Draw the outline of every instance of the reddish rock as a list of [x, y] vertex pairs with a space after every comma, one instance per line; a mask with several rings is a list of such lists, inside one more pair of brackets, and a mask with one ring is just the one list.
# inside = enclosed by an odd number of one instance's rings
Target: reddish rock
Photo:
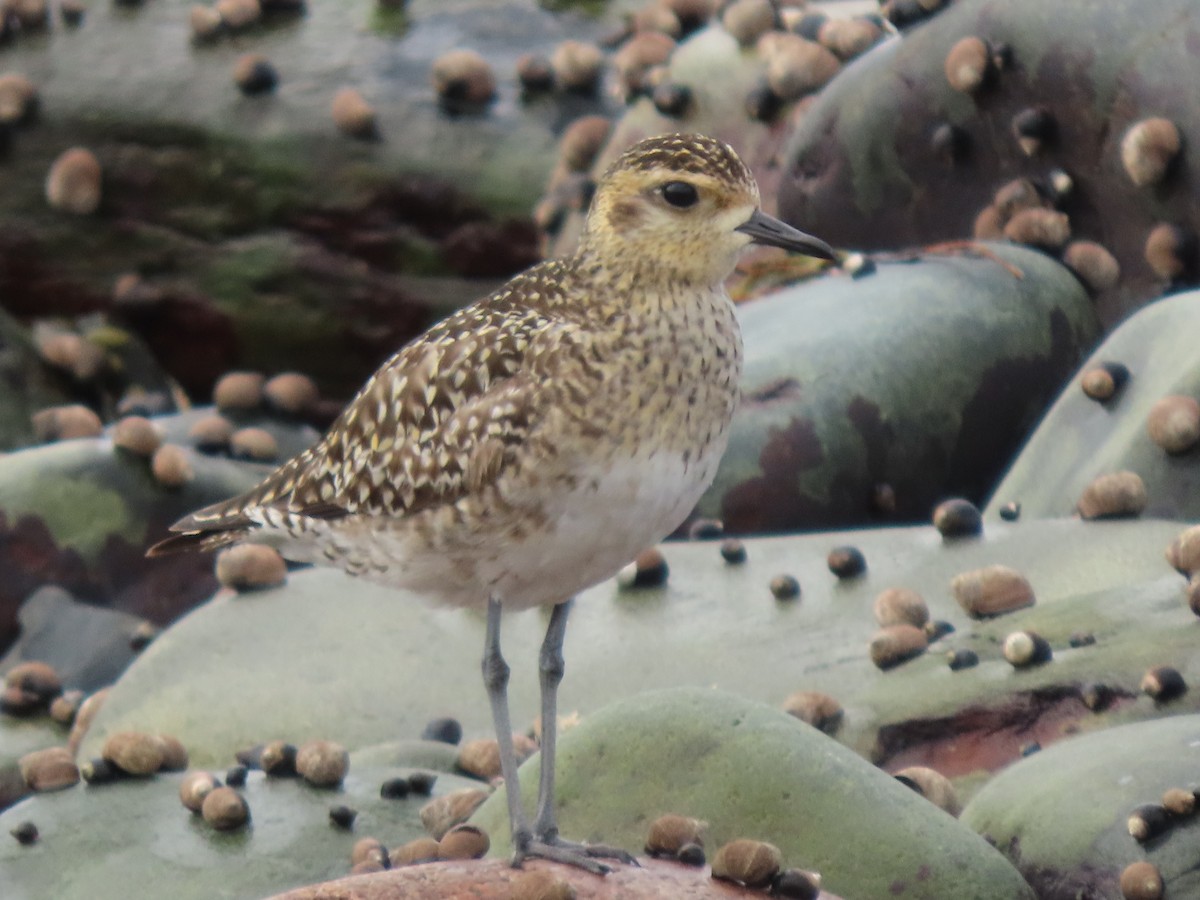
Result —
[[[513, 885], [523, 874], [523, 870], [512, 869], [506, 860], [486, 859], [431, 863], [362, 875], [293, 890], [277, 896], [274, 900], [415, 900], [469, 896], [478, 900], [508, 900], [513, 894]], [[577, 900], [614, 900], [619, 897], [634, 900], [708, 900], [765, 897], [763, 892], [712, 879], [707, 868], [693, 868], [671, 861], [641, 858], [639, 868], [617, 865], [604, 879], [571, 867], [539, 861], [525, 863], [524, 871], [543, 869], [552, 871], [575, 888]], [[818, 900], [839, 900], [833, 895], [822, 891]]]

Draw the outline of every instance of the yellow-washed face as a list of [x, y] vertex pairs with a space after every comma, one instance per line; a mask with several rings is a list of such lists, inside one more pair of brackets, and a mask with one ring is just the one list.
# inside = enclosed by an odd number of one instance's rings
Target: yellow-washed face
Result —
[[758, 188], [750, 171], [728, 144], [700, 135], [667, 135], [644, 140], [625, 152], [601, 179], [589, 211], [584, 244], [612, 262], [642, 273], [658, 272], [674, 281], [703, 285], [718, 285], [730, 274], [740, 253], [752, 240], [824, 255], [828, 247], [761, 213]]

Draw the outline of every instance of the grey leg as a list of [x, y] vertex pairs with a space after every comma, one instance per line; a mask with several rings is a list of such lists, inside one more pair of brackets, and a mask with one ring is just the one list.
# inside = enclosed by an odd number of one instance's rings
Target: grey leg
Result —
[[529, 847], [529, 855], [557, 859], [600, 873], [609, 871], [609, 867], [593, 861], [598, 858], [615, 859], [626, 864], [637, 865], [635, 858], [624, 850], [600, 845], [592, 845], [563, 840], [559, 835], [555, 812], [555, 782], [557, 715], [557, 690], [565, 672], [562, 652], [566, 623], [574, 600], [554, 606], [539, 656], [542, 734], [538, 805], [534, 826], [534, 840]]
[[[564, 846], [562, 842], [534, 839], [521, 803], [519, 781], [506, 693], [510, 670], [500, 651], [500, 631], [501, 605], [498, 599], [489, 598], [486, 633], [482, 670], [491, 708], [500, 754], [501, 770], [505, 782], [512, 840], [514, 851], [511, 864], [518, 868], [526, 858], [541, 858], [575, 866], [600, 875], [606, 874], [610, 868], [594, 859], [594, 855], [577, 846]], [[561, 648], [561, 633], [558, 642]]]
[[502, 775], [505, 781], [512, 842], [518, 855], [524, 853], [532, 836], [521, 801], [516, 760], [512, 739], [512, 731], [507, 699], [507, 690], [510, 668], [501, 655], [500, 634], [501, 604], [497, 599], [490, 598], [488, 603], [485, 648], [482, 664], [482, 669], [499, 747]]
[[539, 657], [539, 670], [541, 697], [541, 722], [542, 726], [541, 761], [538, 802], [533, 831], [539, 840], [553, 843], [558, 836], [554, 805], [557, 716], [557, 690], [565, 672], [562, 651], [566, 624], [573, 600], [554, 606]]

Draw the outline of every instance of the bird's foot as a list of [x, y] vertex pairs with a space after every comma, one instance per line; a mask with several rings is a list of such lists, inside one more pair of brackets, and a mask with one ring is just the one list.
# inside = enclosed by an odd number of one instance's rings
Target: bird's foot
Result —
[[638, 866], [637, 861], [632, 855], [622, 849], [601, 845], [586, 844], [565, 840], [555, 835], [526, 841], [514, 854], [512, 861], [513, 867], [519, 867], [527, 859], [544, 859], [580, 868], [598, 875], [604, 875], [612, 871], [612, 867], [599, 860], [610, 859], [624, 864]]

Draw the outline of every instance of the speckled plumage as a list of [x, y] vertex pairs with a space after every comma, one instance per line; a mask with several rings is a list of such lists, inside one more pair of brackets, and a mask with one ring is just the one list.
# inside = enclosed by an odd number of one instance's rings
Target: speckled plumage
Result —
[[[598, 184], [578, 250], [570, 257], [536, 266], [481, 301], [451, 316], [397, 353], [374, 375], [318, 445], [283, 466], [248, 494], [195, 513], [172, 527], [180, 533], [151, 549], [152, 553], [250, 540], [276, 545], [287, 558], [331, 565], [451, 604], [487, 609], [482, 665], [507, 795], [514, 864], [542, 857], [602, 874], [610, 870], [599, 858], [635, 861], [621, 849], [569, 842], [560, 837], [554, 807], [557, 690], [564, 668], [562, 650], [571, 596], [602, 579], [680, 524], [715, 475], [738, 394], [742, 344], [731, 304], [722, 284], [750, 240], [831, 257], [828, 246], [761, 213], [754, 178], [728, 146], [700, 135], [674, 135], [641, 141], [618, 159]], [[523, 809], [507, 699], [509, 668], [499, 649], [503, 610], [553, 604], [538, 660], [543, 728], [536, 817], [531, 822]]]
[[[451, 316], [399, 351], [372, 377], [318, 445], [282, 466], [253, 491], [183, 518], [161, 550], [194, 544], [208, 549], [244, 539], [274, 544], [287, 558], [341, 567], [351, 573], [416, 590], [448, 604], [481, 606], [496, 597], [508, 608], [558, 603], [613, 573], [638, 551], [678, 527], [715, 475], [738, 394], [742, 347], [733, 311], [722, 284], [749, 238], [735, 233], [759, 203], [753, 177], [729, 147], [708, 137], [675, 135], [644, 141], [615, 161], [598, 186], [579, 249], [570, 257], [534, 266], [494, 293]], [[661, 185], [683, 177], [698, 188], [703, 208], [678, 211], [662, 200]]]

